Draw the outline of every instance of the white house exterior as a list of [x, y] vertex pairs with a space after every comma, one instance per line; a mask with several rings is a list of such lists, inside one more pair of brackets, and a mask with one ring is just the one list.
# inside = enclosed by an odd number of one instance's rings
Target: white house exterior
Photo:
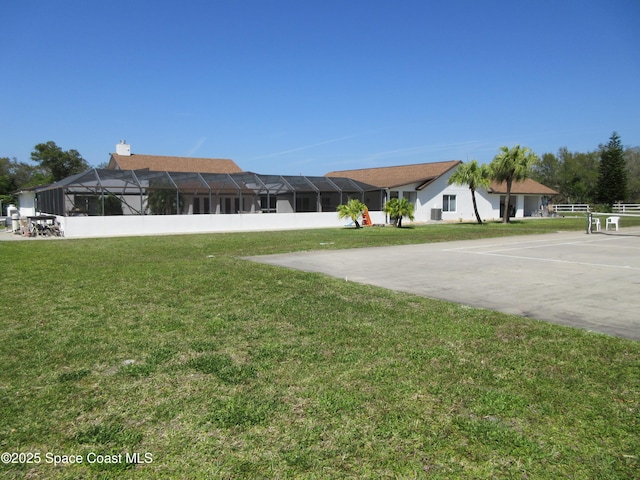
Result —
[[[424, 222], [433, 220], [454, 221], [467, 221], [475, 219], [471, 193], [468, 187], [463, 185], [448, 185], [449, 178], [456, 169], [452, 169], [436, 179], [426, 187], [419, 189], [421, 184], [417, 182], [391, 189], [391, 199], [397, 193], [398, 198], [406, 198], [414, 204], [415, 222]], [[483, 220], [499, 219], [500, 198], [488, 195], [486, 191], [476, 191], [476, 201], [479, 214]]]
[[[453, 172], [451, 171], [438, 178], [422, 190], [418, 190], [421, 184], [415, 183], [394, 188], [391, 192], [391, 199], [397, 191], [398, 198], [405, 197], [415, 205], [415, 222], [424, 222], [439, 219], [445, 221], [476, 221], [471, 192], [467, 185], [449, 185], [448, 181]], [[517, 218], [535, 216], [545, 208], [554, 192], [537, 183], [530, 189], [523, 189], [521, 185], [515, 184], [511, 194], [510, 203], [512, 207], [512, 217]], [[503, 207], [507, 191], [496, 190], [490, 189], [478, 189], [475, 194], [478, 212], [482, 220], [496, 220], [502, 218]]]
[[[327, 177], [337, 176], [350, 178], [383, 188], [387, 191], [387, 198], [407, 198], [414, 206], [415, 222], [425, 222], [434, 220], [451, 221], [475, 221], [471, 192], [466, 185], [448, 185], [449, 179], [462, 161], [448, 161], [392, 167], [328, 172]], [[531, 179], [521, 182], [513, 182], [510, 203], [513, 217], [525, 217], [537, 214], [557, 192]], [[494, 183], [487, 189], [478, 189], [475, 196], [479, 214], [483, 220], [501, 219], [506, 192], [505, 184]]]
[[[466, 185], [449, 185], [449, 179], [462, 162], [457, 160], [387, 167], [329, 172], [323, 177], [263, 175], [242, 171], [233, 161], [224, 159], [199, 159], [130, 154], [129, 144], [121, 143], [111, 157], [108, 169], [92, 169], [48, 186], [20, 193], [20, 213], [22, 218], [39, 212], [56, 215], [67, 237], [133, 235], [332, 227], [346, 224], [337, 217], [336, 206], [352, 198], [358, 198], [368, 205], [372, 222], [377, 225], [388, 221], [383, 212], [384, 203], [393, 198], [406, 198], [413, 204], [416, 222], [442, 221], [475, 221], [471, 192]], [[524, 217], [538, 214], [556, 192], [528, 178], [523, 182], [514, 182], [511, 194], [511, 216]], [[478, 211], [483, 221], [501, 218], [506, 190], [504, 184], [493, 183], [489, 188], [475, 191]], [[157, 191], [174, 204], [166, 212], [150, 211], [149, 200], [152, 191]], [[114, 200], [121, 207], [117, 213], [106, 205]]]

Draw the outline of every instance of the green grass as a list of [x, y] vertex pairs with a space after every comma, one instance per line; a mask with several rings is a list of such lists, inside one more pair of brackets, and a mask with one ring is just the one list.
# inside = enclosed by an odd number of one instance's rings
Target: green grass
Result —
[[[584, 229], [584, 219], [555, 219], [479, 226], [472, 224], [428, 226], [404, 229], [378, 228], [80, 240], [4, 242], [0, 245], [4, 299], [0, 335], [0, 452], [40, 452], [41, 464], [0, 464], [2, 478], [293, 478], [636, 478], [640, 467], [640, 343], [362, 285], [323, 276], [243, 261], [240, 256], [300, 250], [343, 248]], [[44, 454], [83, 456], [83, 464], [52, 466]], [[132, 452], [151, 453], [153, 462], [138, 465], [124, 461]], [[92, 453], [123, 460], [119, 463], [86, 463]]]

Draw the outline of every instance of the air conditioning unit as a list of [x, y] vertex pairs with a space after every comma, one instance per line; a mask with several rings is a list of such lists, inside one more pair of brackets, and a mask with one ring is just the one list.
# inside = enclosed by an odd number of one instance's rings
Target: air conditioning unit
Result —
[[442, 209], [438, 208], [432, 208], [431, 211], [431, 220], [442, 220]]

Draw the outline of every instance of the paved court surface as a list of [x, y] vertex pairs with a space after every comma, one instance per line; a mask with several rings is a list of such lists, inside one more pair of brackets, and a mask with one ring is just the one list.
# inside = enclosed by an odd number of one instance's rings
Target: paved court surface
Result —
[[598, 233], [589, 235], [578, 232], [413, 245], [310, 252], [251, 257], [253, 261], [321, 273], [348, 280], [523, 316], [634, 339], [640, 340], [640, 227], [622, 229], [617, 233]]

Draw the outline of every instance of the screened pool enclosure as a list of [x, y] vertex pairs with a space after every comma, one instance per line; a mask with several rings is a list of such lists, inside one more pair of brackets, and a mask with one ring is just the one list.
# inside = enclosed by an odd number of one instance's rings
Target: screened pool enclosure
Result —
[[36, 209], [41, 212], [64, 216], [89, 215], [162, 215], [195, 214], [279, 213], [324, 212], [336, 211], [337, 206], [354, 197], [366, 204], [370, 210], [381, 210], [384, 200], [385, 190], [346, 178], [272, 175], [264, 175], [249, 172], [226, 174], [132, 170], [91, 169], [36, 190]]

